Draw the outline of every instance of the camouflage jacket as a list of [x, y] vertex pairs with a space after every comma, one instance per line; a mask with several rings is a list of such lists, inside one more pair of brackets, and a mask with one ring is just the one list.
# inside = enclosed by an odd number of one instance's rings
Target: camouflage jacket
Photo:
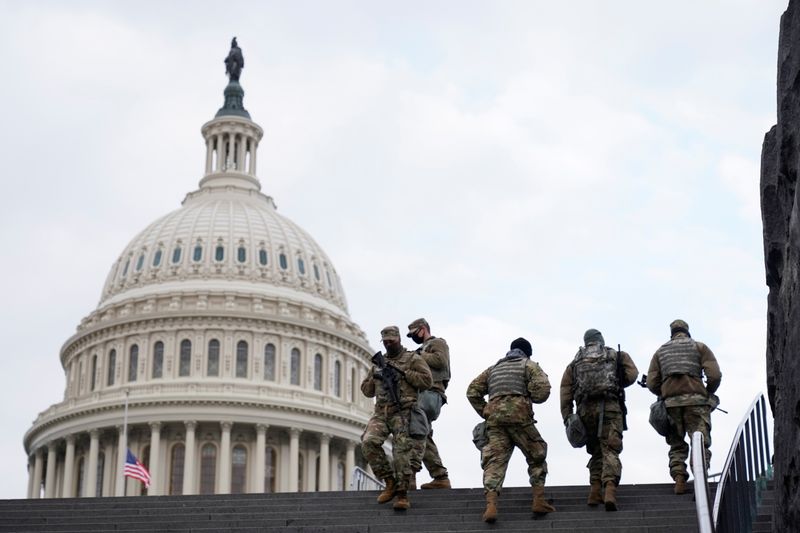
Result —
[[[652, 393], [665, 399], [666, 406], [672, 407], [707, 404], [709, 394], [715, 392], [721, 384], [721, 373], [719, 365], [712, 351], [703, 342], [695, 341], [696, 346], [700, 354], [700, 365], [706, 380], [705, 385], [701, 379], [690, 375], [677, 375], [663, 378], [658, 361], [658, 351], [652, 356], [647, 376], [647, 387]], [[687, 335], [684, 333], [678, 332], [672, 338]]]
[[[403, 349], [399, 355], [393, 356], [385, 355], [388, 364], [403, 372], [398, 384], [398, 391], [402, 409], [409, 408], [417, 399], [418, 391], [430, 388], [432, 384], [432, 378], [430, 369], [420, 355]], [[373, 366], [361, 384], [361, 391], [367, 397], [376, 397], [375, 413], [383, 413], [387, 407], [394, 408], [383, 381], [374, 377], [377, 368]]]
[[[575, 402], [574, 391], [575, 387], [574, 380], [573, 361], [565, 369], [560, 385], [560, 406], [562, 419], [566, 419], [569, 415], [573, 413], [573, 406]], [[638, 375], [638, 369], [632, 359], [626, 351], [615, 352], [620, 359], [623, 371], [622, 380], [620, 384], [623, 388], [631, 385], [635, 382]], [[612, 402], [607, 402], [605, 406], [605, 410], [622, 412], [615, 395]]]
[[533, 421], [532, 403], [544, 403], [549, 396], [551, 388], [547, 374], [542, 370], [538, 363], [528, 359], [524, 368], [525, 380], [525, 385], [528, 395], [513, 395], [496, 397], [487, 403], [485, 397], [490, 393], [488, 385], [493, 366], [486, 369], [470, 383], [466, 395], [474, 410], [491, 425], [527, 424]]
[[445, 390], [450, 378], [450, 368], [449, 347], [444, 339], [431, 336], [428, 340], [424, 341], [418, 352], [428, 365], [431, 371], [433, 379], [433, 385], [430, 389], [440, 393], [446, 403]]

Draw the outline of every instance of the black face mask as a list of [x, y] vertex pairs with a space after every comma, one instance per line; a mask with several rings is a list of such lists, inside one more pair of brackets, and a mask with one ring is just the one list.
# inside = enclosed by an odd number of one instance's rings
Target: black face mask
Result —
[[400, 343], [397, 343], [386, 346], [386, 348], [387, 354], [392, 355], [397, 355], [401, 352], [402, 346]]
[[423, 337], [420, 336], [416, 333], [412, 335], [411, 338], [416, 344], [422, 344], [423, 340], [424, 341]]

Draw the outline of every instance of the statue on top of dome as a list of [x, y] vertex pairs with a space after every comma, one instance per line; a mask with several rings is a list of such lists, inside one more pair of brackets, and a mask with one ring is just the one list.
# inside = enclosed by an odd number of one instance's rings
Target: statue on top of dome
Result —
[[236, 37], [233, 37], [231, 44], [231, 48], [228, 55], [224, 60], [226, 67], [226, 73], [229, 77], [230, 81], [238, 81], [240, 77], [241, 71], [244, 66], [244, 61], [242, 52], [238, 45]]

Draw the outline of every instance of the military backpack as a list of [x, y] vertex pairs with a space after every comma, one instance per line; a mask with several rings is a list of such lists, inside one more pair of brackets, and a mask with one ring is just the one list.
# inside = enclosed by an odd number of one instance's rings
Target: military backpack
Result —
[[610, 393], [617, 394], [619, 387], [617, 372], [617, 351], [599, 344], [591, 344], [585, 347], [580, 347], [573, 362], [573, 378], [575, 399], [579, 403], [587, 399], [598, 398], [604, 398]]

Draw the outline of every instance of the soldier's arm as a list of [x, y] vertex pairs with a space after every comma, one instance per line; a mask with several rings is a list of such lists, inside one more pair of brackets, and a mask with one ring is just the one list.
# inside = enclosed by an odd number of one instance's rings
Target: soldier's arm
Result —
[[361, 385], [361, 391], [365, 396], [370, 398], [374, 397], [376, 393], [375, 389], [374, 368], [370, 368], [369, 372], [368, 372], [366, 377], [362, 380]]
[[661, 376], [657, 357], [655, 354], [651, 360], [647, 375], [647, 387], [654, 395], [660, 396], [661, 392], [662, 379]]
[[485, 397], [488, 393], [488, 380], [489, 370], [487, 369], [474, 379], [467, 388], [466, 396], [470, 404], [477, 413], [483, 418], [483, 411], [487, 404]]
[[635, 383], [638, 376], [638, 369], [630, 356], [627, 352], [621, 351], [618, 353], [620, 354], [623, 371], [621, 387], [627, 387]]
[[448, 346], [444, 340], [436, 338], [425, 348], [427, 349], [420, 354], [431, 369], [445, 369], [449, 364], [449, 350]]
[[574, 401], [573, 394], [573, 368], [571, 363], [565, 370], [560, 385], [560, 406], [562, 419], [565, 419], [573, 413], [573, 405]]
[[528, 377], [527, 383], [527, 387], [532, 403], [542, 403], [546, 401], [550, 394], [551, 388], [547, 374], [541, 368], [536, 362], [529, 361], [526, 367], [526, 373]]
[[404, 377], [408, 383], [418, 390], [426, 390], [430, 388], [433, 383], [430, 369], [423, 359], [415, 353], [411, 359], [409, 367], [405, 372]]
[[706, 388], [709, 393], [713, 393], [719, 388], [721, 381], [721, 373], [719, 365], [713, 353], [708, 346], [700, 342], [696, 342], [697, 347], [701, 355], [700, 361], [706, 378]]

